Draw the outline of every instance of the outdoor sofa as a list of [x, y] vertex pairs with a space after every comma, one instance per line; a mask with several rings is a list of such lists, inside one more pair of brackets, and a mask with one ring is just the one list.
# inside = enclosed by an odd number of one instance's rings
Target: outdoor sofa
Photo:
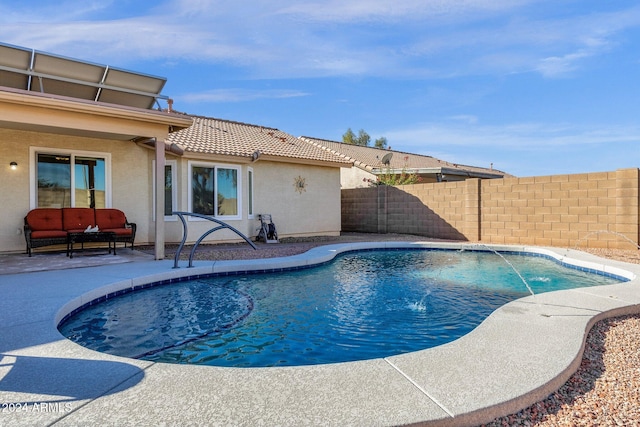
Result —
[[[72, 233], [83, 233], [93, 228], [95, 236], [104, 236], [104, 242], [124, 242], [125, 249], [129, 242], [133, 250], [137, 224], [128, 222], [124, 213], [120, 209], [106, 208], [95, 209], [91, 208], [77, 208], [37, 208], [30, 211], [24, 219], [24, 234], [26, 242], [26, 252], [31, 257], [32, 249], [45, 246], [67, 244], [67, 251], [69, 247], [69, 238]], [[100, 239], [92, 239], [93, 243]]]

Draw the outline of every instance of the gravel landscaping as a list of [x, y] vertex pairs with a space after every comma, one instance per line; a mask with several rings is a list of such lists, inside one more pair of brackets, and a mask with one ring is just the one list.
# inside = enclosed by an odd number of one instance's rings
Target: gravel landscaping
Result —
[[[400, 234], [343, 233], [339, 236], [327, 236], [288, 238], [281, 239], [280, 243], [268, 244], [261, 242], [255, 242], [257, 249], [253, 250], [247, 243], [209, 244], [201, 244], [196, 250], [193, 260], [226, 260], [255, 259], [290, 256], [303, 253], [317, 246], [324, 245], [355, 242], [376, 241], [416, 241], [425, 240], [425, 236], [420, 236]], [[165, 259], [174, 259], [178, 245], [165, 245]], [[182, 251], [180, 260], [188, 260], [192, 246], [185, 246]], [[139, 246], [135, 248], [149, 254], [154, 254], [154, 246]]]
[[640, 316], [636, 315], [608, 319], [598, 322], [591, 330], [588, 336], [582, 362], [577, 372], [558, 390], [543, 400], [515, 414], [499, 418], [486, 425], [487, 427], [512, 426], [640, 426]]

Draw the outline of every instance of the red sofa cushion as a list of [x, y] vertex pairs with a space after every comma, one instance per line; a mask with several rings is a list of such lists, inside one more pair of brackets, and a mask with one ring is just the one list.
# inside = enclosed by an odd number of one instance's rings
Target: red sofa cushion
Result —
[[62, 216], [62, 210], [58, 208], [37, 208], [30, 211], [26, 216], [28, 224], [32, 231], [39, 231], [58, 230], [62, 231], [63, 227]]
[[106, 208], [101, 209], [96, 209], [95, 212], [96, 223], [101, 231], [115, 231], [112, 229], [124, 229], [125, 227], [126, 218], [124, 213], [118, 209]]
[[31, 236], [32, 239], [41, 239], [62, 238], [67, 238], [67, 231], [61, 230], [43, 230], [41, 231], [32, 231]]
[[62, 215], [63, 221], [62, 223], [64, 230], [71, 232], [83, 232], [87, 227], [91, 227], [95, 226], [95, 220], [94, 209], [90, 208], [62, 208]]
[[104, 229], [100, 228], [100, 231], [107, 232], [113, 232], [118, 236], [131, 236], [132, 234], [132, 229], [130, 228], [122, 228]]

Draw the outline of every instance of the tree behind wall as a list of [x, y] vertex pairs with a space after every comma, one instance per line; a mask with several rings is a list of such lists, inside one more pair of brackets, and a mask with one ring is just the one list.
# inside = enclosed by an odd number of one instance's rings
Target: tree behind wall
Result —
[[375, 180], [367, 178], [363, 179], [363, 181], [368, 182], [370, 186], [386, 185], [391, 186], [399, 186], [420, 183], [422, 179], [417, 172], [408, 170], [407, 164], [409, 157], [405, 155], [404, 160], [404, 166], [399, 173], [391, 168], [391, 166], [387, 164], [386, 169], [382, 170], [382, 173], [377, 175]]
[[374, 145], [376, 148], [385, 149], [387, 148], [387, 141], [386, 137], [381, 137], [377, 139], [376, 138]]
[[357, 137], [350, 127], [343, 135], [343, 143], [362, 146], [368, 146], [370, 142], [371, 138], [366, 131], [362, 130], [364, 129], [359, 130]]
[[[358, 135], [355, 134], [351, 128], [349, 128], [342, 137], [343, 143], [361, 146], [369, 146], [371, 141], [370, 135], [363, 129], [359, 130]], [[387, 140], [385, 137], [381, 137], [376, 139], [374, 145], [377, 148], [385, 149], [387, 145]]]

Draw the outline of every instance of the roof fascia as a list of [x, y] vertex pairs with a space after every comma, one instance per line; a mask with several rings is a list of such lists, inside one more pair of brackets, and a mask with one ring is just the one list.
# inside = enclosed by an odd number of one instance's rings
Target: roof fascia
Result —
[[352, 164], [348, 163], [325, 161], [309, 159], [293, 158], [269, 155], [261, 154], [257, 160], [255, 160], [250, 156], [209, 154], [185, 151], [183, 158], [191, 160], [208, 161], [241, 164], [249, 164], [267, 161], [281, 163], [310, 165], [324, 167], [329, 167], [350, 168]]
[[283, 163], [301, 164], [308, 165], [320, 166], [325, 167], [330, 167], [351, 168], [351, 162], [338, 161], [334, 161], [320, 160], [299, 158], [279, 156], [261, 154], [259, 161], [269, 161]]
[[486, 172], [476, 171], [470, 171], [458, 169], [448, 168], [441, 168], [441, 173], [448, 175], [466, 176], [476, 178], [492, 179], [499, 178], [503, 178], [505, 174], [497, 173]]
[[472, 171], [450, 168], [436, 167], [438, 168], [414, 168], [394, 169], [386, 170], [388, 169], [377, 168], [369, 171], [375, 175], [379, 175], [388, 173], [395, 174], [401, 174], [402, 172], [409, 173], [413, 173], [421, 175], [426, 174], [439, 174], [477, 178], [489, 179], [498, 178], [503, 178], [504, 174], [486, 172]]
[[172, 132], [190, 127], [193, 122], [191, 118], [176, 114], [153, 110], [148, 110], [112, 104], [108, 104], [54, 95], [29, 92], [3, 87], [0, 91], [0, 102], [67, 112], [88, 114], [112, 118], [131, 120], [169, 126]]

